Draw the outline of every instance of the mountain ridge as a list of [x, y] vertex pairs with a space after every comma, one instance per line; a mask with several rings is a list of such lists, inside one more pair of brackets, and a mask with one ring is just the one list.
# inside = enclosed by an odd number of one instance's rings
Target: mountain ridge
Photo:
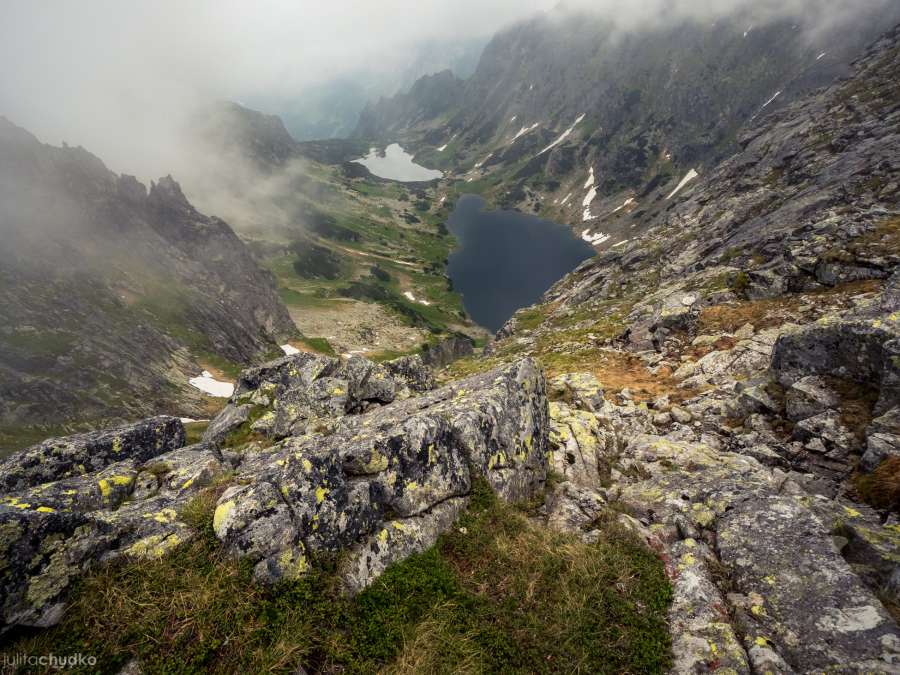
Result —
[[1, 305], [9, 321], [0, 337], [3, 377], [4, 425], [66, 423], [93, 418], [118, 418], [176, 409], [201, 417], [207, 406], [187, 384], [188, 377], [199, 374], [197, 359], [245, 364], [276, 347], [279, 339], [294, 334], [293, 325], [276, 294], [272, 277], [258, 268], [248, 251], [224, 221], [202, 215], [193, 208], [171, 176], [152, 183], [149, 190], [132, 176], [114, 174], [84, 148], [50, 147], [6, 120], [0, 120], [0, 186], [6, 207], [1, 228], [6, 239], [0, 259], [4, 281]]

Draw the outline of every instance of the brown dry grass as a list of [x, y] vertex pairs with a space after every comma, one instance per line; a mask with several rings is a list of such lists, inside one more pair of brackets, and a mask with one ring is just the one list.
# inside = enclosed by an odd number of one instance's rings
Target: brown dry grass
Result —
[[857, 475], [854, 481], [859, 496], [866, 502], [879, 509], [890, 509], [895, 511], [900, 509], [900, 457], [889, 457], [880, 464], [870, 475]]
[[758, 330], [762, 330], [780, 325], [797, 319], [800, 306], [810, 302], [832, 306], [839, 306], [851, 296], [877, 292], [884, 286], [881, 280], [864, 280], [841, 285], [830, 289], [761, 300], [743, 301], [704, 308], [701, 312], [698, 325], [698, 331], [703, 334], [711, 334], [723, 332], [734, 332], [749, 322]]
[[660, 396], [667, 395], [671, 401], [677, 403], [696, 396], [699, 390], [679, 387], [679, 381], [672, 377], [672, 371], [665, 366], [655, 373], [649, 371], [642, 360], [631, 353], [607, 349], [598, 349], [578, 353], [574, 355], [548, 354], [539, 357], [547, 375], [551, 377], [567, 372], [586, 371], [592, 372], [598, 379], [606, 392], [616, 393], [626, 389], [630, 391], [634, 400], [638, 402], [648, 402]]

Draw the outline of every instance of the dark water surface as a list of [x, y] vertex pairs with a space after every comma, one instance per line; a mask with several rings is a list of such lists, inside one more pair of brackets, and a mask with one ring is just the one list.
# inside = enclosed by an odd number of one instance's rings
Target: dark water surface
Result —
[[459, 239], [459, 247], [449, 257], [449, 274], [456, 290], [462, 293], [466, 309], [476, 322], [492, 331], [498, 330], [519, 308], [533, 304], [554, 283], [584, 260], [595, 255], [594, 249], [562, 225], [517, 212], [500, 210], [486, 211], [484, 200], [474, 195], [464, 195], [459, 200], [448, 222], [448, 229]]

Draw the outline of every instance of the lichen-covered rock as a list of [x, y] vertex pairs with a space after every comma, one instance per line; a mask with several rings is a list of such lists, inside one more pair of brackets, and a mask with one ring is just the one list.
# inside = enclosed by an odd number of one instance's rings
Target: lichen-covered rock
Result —
[[824, 412], [830, 409], [836, 409], [840, 403], [840, 399], [827, 385], [821, 377], [813, 375], [802, 378], [792, 384], [785, 393], [785, 408], [788, 419], [795, 421], [804, 420]]
[[883, 461], [889, 457], [900, 457], [900, 406], [891, 409], [871, 422], [866, 429], [866, 449], [860, 461], [860, 468], [864, 471], [873, 471]]
[[431, 365], [418, 355], [410, 355], [397, 358], [380, 364], [394, 380], [397, 392], [395, 398], [400, 401], [411, 396], [424, 393], [435, 389], [435, 380]]
[[351, 550], [342, 567], [342, 577], [346, 589], [352, 594], [362, 591], [381, 575], [390, 564], [426, 549], [436, 542], [439, 534], [448, 530], [462, 513], [469, 501], [468, 497], [455, 497], [436, 504], [429, 510], [413, 517], [391, 520], [385, 523], [362, 543]]
[[736, 503], [721, 517], [718, 527], [718, 549], [723, 564], [727, 567], [736, 591], [750, 600], [749, 610], [740, 615], [746, 633], [763, 639], [794, 669], [801, 671], [884, 672], [900, 669], [900, 631], [873, 593], [864, 586], [835, 547], [824, 524], [795, 497], [770, 496], [763, 499], [747, 499]]
[[707, 672], [721, 669], [725, 672], [751, 673], [747, 657], [731, 623], [728, 606], [721, 592], [714, 582], [707, 563], [715, 558], [705, 543], [688, 538], [674, 544], [671, 549], [671, 559], [668, 570], [673, 585], [673, 601], [668, 613], [671, 626], [673, 663], [672, 673], [690, 673]]
[[157, 558], [194, 536], [193, 530], [180, 519], [180, 511], [197, 492], [223, 475], [227, 469], [215, 452], [205, 445], [196, 445], [153, 455], [146, 461], [140, 462], [140, 453], [91, 473], [71, 476], [4, 494], [0, 499], [0, 615], [4, 628], [13, 625], [48, 626], [59, 620], [67, 591], [73, 582], [96, 563], [124, 555], [139, 558]]
[[547, 522], [550, 527], [560, 531], [576, 533], [587, 541], [595, 541], [600, 535], [600, 531], [596, 527], [596, 523], [603, 514], [607, 503], [601, 492], [585, 487], [580, 486], [570, 481], [565, 481], [554, 488], [547, 496], [546, 502]]
[[434, 383], [433, 375], [418, 356], [404, 357], [379, 365], [356, 355], [345, 362], [335, 358], [305, 353], [299, 353], [244, 371], [239, 378], [235, 392], [225, 409], [212, 421], [204, 436], [204, 441], [221, 445], [227, 442], [230, 435], [249, 424], [252, 431], [275, 440], [333, 429], [337, 419], [348, 414], [356, 414], [433, 389]]
[[565, 480], [587, 488], [596, 488], [609, 481], [610, 459], [615, 447], [609, 447], [609, 439], [601, 428], [597, 418], [593, 413], [582, 410], [573, 409], [564, 403], [552, 402], [549, 407], [550, 419], [550, 442], [553, 469]]
[[128, 459], [144, 462], [158, 455], [183, 446], [185, 439], [184, 427], [179, 418], [160, 416], [112, 429], [85, 433], [67, 437], [53, 438], [14, 454], [0, 464], [0, 490], [10, 492], [64, 478], [86, 474], [103, 468], [110, 464]]
[[236, 405], [230, 402], [210, 423], [203, 435], [203, 441], [209, 443], [218, 443], [243, 424], [249, 420], [253, 407], [250, 403]]
[[58, 623], [64, 610], [63, 596], [65, 592], [80, 573], [109, 548], [115, 540], [115, 533], [103, 523], [92, 522], [82, 514], [22, 508], [18, 505], [2, 504], [0, 508], [0, 608], [2, 619], [1, 631], [13, 625], [44, 627]]
[[787, 332], [778, 339], [772, 354], [772, 369], [781, 384], [787, 388], [809, 375], [827, 375], [851, 380], [858, 383], [878, 388], [882, 392], [875, 410], [884, 411], [900, 403], [900, 379], [897, 375], [900, 365], [896, 352], [897, 340], [900, 335], [900, 316], [896, 313], [872, 320], [827, 318], [800, 329]]
[[[508, 367], [473, 377], [416, 398], [395, 402], [364, 414], [343, 417], [329, 436], [292, 437], [241, 465], [237, 478], [241, 485], [224, 493], [217, 506], [214, 522], [216, 534], [233, 554], [250, 558], [256, 564], [258, 579], [280, 579], [302, 570], [306, 556], [319, 551], [352, 550], [348, 570], [348, 586], [357, 589], [366, 584], [388, 564], [432, 543], [450, 518], [449, 504], [463, 504], [472, 487], [473, 473], [485, 477], [501, 497], [512, 500], [530, 498], [546, 479], [548, 448], [548, 412], [543, 378], [534, 361], [524, 360]], [[396, 545], [387, 546], [381, 538], [384, 531]]]
[[759, 332], [751, 337], [740, 341], [732, 349], [710, 352], [697, 361], [683, 364], [673, 375], [678, 379], [684, 379], [697, 384], [712, 382], [717, 383], [744, 376], [757, 374], [769, 367], [772, 351], [779, 334], [786, 329], [782, 327]]
[[805, 442], [805, 448], [813, 452], [821, 454], [832, 460], [847, 461], [850, 455], [858, 450], [858, 443], [852, 432], [843, 425], [839, 413], [833, 410], [829, 410], [802, 420], [796, 426], [794, 432], [795, 437]]
[[552, 379], [548, 384], [549, 394], [553, 399], [565, 401], [580, 409], [596, 413], [602, 410], [604, 402], [604, 392], [601, 384], [593, 373], [577, 372], [575, 373], [564, 373]]
[[666, 330], [681, 330], [691, 332], [699, 314], [700, 305], [698, 294], [687, 291], [677, 291], [664, 299], [656, 310], [651, 331]]

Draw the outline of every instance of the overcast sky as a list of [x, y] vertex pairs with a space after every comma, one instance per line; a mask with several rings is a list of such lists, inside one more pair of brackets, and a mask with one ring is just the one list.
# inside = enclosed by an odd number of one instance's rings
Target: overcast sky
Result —
[[[556, 0], [0, 0], [0, 114], [29, 129], [45, 142], [83, 144], [116, 171], [134, 173], [145, 178], [166, 172], [169, 132], [194, 105], [220, 98], [301, 96], [303, 88], [376, 63], [390, 69], [402, 64], [411, 43], [426, 40], [458, 39], [491, 34], [510, 22], [556, 6]], [[883, 0], [566, 0], [566, 6], [589, 7], [629, 26], [691, 15], [707, 19], [743, 3], [761, 11], [776, 12], [814, 2], [821, 8], [806, 15], [821, 16]]]
[[127, 148], [140, 143], [142, 156], [148, 152], [147, 144], [132, 136], [153, 128], [152, 141], [161, 122], [183, 112], [189, 104], [217, 98], [237, 98], [262, 94], [284, 96], [351, 70], [381, 62], [387, 67], [402, 61], [406, 47], [416, 41], [491, 34], [509, 22], [554, 4], [547, 0], [367, 0], [354, 2], [343, 0], [0, 0], [0, 114], [31, 130], [45, 142], [83, 144], [119, 171], [129, 171]]

